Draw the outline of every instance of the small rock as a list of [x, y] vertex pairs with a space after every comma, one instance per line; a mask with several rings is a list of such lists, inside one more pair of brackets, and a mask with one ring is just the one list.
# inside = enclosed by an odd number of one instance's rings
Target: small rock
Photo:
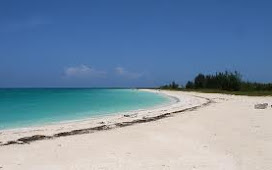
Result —
[[268, 103], [263, 103], [261, 104], [255, 104], [254, 108], [257, 109], [266, 109], [268, 107]]

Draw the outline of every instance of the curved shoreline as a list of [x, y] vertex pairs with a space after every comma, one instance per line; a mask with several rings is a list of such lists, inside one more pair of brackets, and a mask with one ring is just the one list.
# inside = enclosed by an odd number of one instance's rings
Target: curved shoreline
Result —
[[[0, 135], [1, 133], [2, 132], [16, 132], [27, 131], [35, 129], [38, 129], [46, 127], [54, 126], [58, 126], [83, 122], [89, 121], [93, 121], [98, 120], [104, 118], [110, 118], [115, 116], [124, 115], [129, 115], [133, 113], [134, 112], [138, 112], [145, 111], [153, 109], [160, 108], [172, 105], [173, 104], [179, 102], [179, 99], [175, 97], [163, 94], [157, 94], [169, 99], [170, 101], [166, 103], [156, 104], [158, 105], [146, 107], [139, 109], [132, 109], [111, 113], [107, 113], [100, 115], [95, 115], [81, 118], [68, 120], [64, 120], [47, 122], [41, 123], [40, 125], [36, 124], [31, 125], [27, 126], [11, 128], [4, 129], [0, 129]], [[158, 93], [154, 90], [138, 89], [132, 89], [130, 90], [135, 90], [144, 91], [152, 93]], [[0, 143], [1, 145], [1, 141], [0, 139]]]
[[[7, 135], [6, 141], [10, 141], [10, 145], [0, 147], [0, 169], [36, 169], [129, 169], [207, 169], [211, 170], [226, 169], [234, 170], [241, 169], [256, 170], [256, 166], [260, 169], [271, 169], [272, 165], [271, 157], [272, 151], [272, 132], [271, 130], [272, 108], [262, 109], [255, 109], [254, 105], [258, 103], [267, 103], [272, 104], [272, 97], [256, 97], [240, 96], [221, 94], [214, 94], [191, 92], [169, 91], [160, 92], [175, 96], [184, 101], [174, 104], [163, 112], [161, 108], [151, 113], [146, 112], [146, 120], [142, 116], [132, 117], [118, 117], [115, 119], [107, 119], [104, 124], [92, 124], [78, 125], [76, 122], [75, 127], [70, 127], [65, 126], [63, 130], [49, 128], [38, 131], [27, 132], [18, 134], [1, 134], [0, 136], [2, 143], [5, 135]], [[203, 107], [211, 102], [209, 106]], [[11, 144], [13, 140], [15, 144]]]
[[86, 120], [80, 120], [76, 121], [43, 126], [41, 127], [34, 127], [21, 129], [0, 131], [0, 146], [15, 144], [24, 144], [29, 143], [35, 141], [47, 139], [51, 139], [59, 137], [75, 135], [91, 133], [98, 131], [106, 130], [128, 126], [140, 123], [144, 123], [154, 121], [171, 116], [174, 114], [192, 110], [202, 107], [211, 103], [212, 102], [210, 99], [186, 94], [177, 94], [177, 92], [166, 91], [145, 89], [140, 89], [142, 90], [161, 94], [166, 95], [176, 100], [176, 102], [172, 103], [162, 106], [156, 106], [155, 108], [151, 108], [142, 110], [134, 110], [127, 113], [105, 116], [98, 118], [93, 118]]

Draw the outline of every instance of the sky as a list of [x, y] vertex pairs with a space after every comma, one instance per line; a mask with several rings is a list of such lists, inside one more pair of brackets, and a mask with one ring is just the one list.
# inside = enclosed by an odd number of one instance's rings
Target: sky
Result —
[[192, 79], [200, 72], [205, 74], [228, 70], [237, 70], [242, 74], [244, 80], [267, 82], [272, 82], [272, 2], [268, 0], [247, 0], [243, 1], [239, 0], [148, 0], [76, 0], [0, 0], [0, 87], [146, 87], [157, 86], [174, 81], [183, 84]]

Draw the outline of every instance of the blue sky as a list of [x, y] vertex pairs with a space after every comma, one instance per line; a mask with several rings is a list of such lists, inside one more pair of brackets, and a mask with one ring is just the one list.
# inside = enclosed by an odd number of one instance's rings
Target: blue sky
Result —
[[157, 86], [175, 80], [180, 83], [184, 83], [200, 72], [207, 73], [213, 73], [217, 71], [232, 70], [237, 70], [241, 72], [246, 80], [268, 82], [272, 82], [272, 2], [259, 0], [236, 1], [182, 0], [173, 1], [147, 0], [81, 0], [77, 1], [65, 0], [46, 0], [42, 1], [32, 0], [0, 0], [0, 87], [87, 87], [102, 86], [106, 87], [115, 86]]

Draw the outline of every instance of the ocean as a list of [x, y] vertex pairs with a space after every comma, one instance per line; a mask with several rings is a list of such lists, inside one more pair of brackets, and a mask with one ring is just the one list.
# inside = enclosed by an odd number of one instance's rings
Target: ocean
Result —
[[144, 109], [171, 102], [171, 98], [159, 94], [133, 89], [99, 89], [77, 88], [23, 88], [21, 89], [0, 89], [0, 130], [36, 126], [68, 121], [78, 120], [120, 113], [140, 109]]

